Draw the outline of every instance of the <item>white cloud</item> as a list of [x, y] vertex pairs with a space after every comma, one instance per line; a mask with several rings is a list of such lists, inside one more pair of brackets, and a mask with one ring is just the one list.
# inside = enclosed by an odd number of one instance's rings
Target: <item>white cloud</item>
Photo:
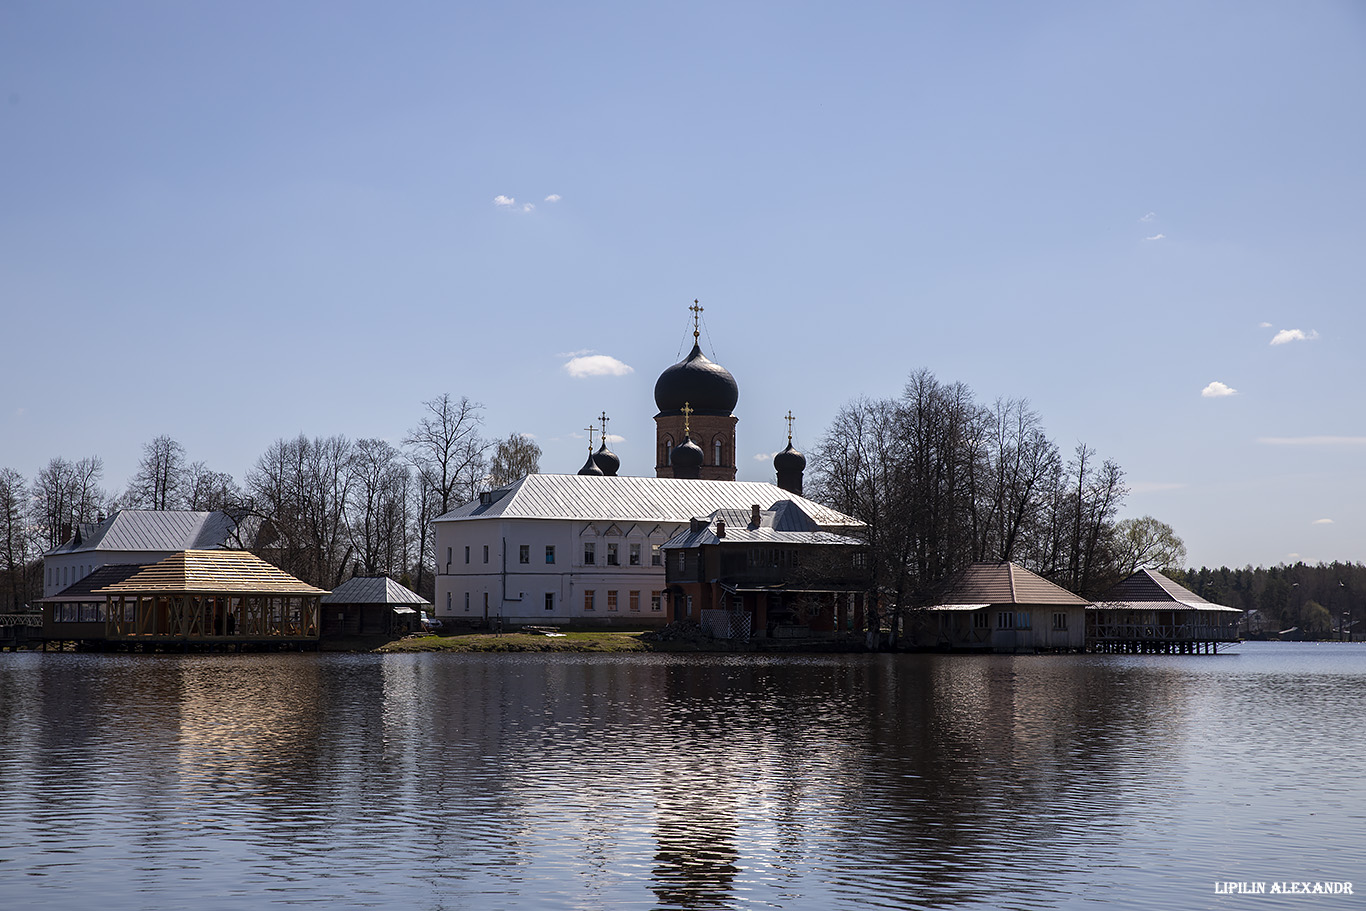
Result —
[[1258, 439], [1259, 443], [1270, 445], [1314, 446], [1334, 446], [1338, 445], [1353, 446], [1366, 446], [1366, 436], [1328, 436], [1285, 437], [1263, 437]]
[[621, 435], [609, 433], [606, 438], [608, 443], [618, 443], [625, 442], [625, 438]]
[[1271, 328], [1272, 324], [1268, 322], [1263, 321], [1258, 324], [1258, 328]]
[[1308, 331], [1307, 333], [1299, 329], [1282, 329], [1271, 340], [1270, 345], [1280, 345], [1295, 341], [1303, 341], [1318, 339], [1318, 333], [1313, 330]]
[[1164, 239], [1165, 235], [1161, 233], [1156, 234], [1156, 235], [1143, 238], [1147, 241], [1158, 241]]
[[529, 212], [533, 211], [535, 207], [534, 204], [527, 203], [522, 206], [522, 212]]
[[1149, 223], [1156, 219], [1156, 213], [1150, 211], [1139, 219], [1140, 222]]
[[581, 349], [567, 352], [562, 352], [555, 355], [558, 358], [564, 358], [566, 359], [575, 358], [594, 353], [594, 349]]
[[506, 207], [510, 207], [515, 205], [515, 199], [511, 197], [503, 195], [499, 195], [494, 198], [493, 202], [495, 206]]
[[559, 201], [563, 198], [558, 194], [551, 194], [545, 197], [544, 201], [550, 203], [554, 203]]
[[1204, 388], [1201, 392], [1202, 397], [1222, 397], [1235, 395], [1237, 390], [1219, 381], [1213, 381]]
[[770, 461], [776, 456], [777, 452], [760, 452], [762, 453], [757, 453], [753, 456], [753, 460], [762, 462], [766, 461]]
[[564, 364], [564, 369], [571, 377], [578, 378], [593, 376], [623, 376], [634, 372], [634, 368], [613, 357], [605, 355], [585, 355], [572, 358]]
[[1315, 520], [1310, 524], [1317, 525], [1327, 525], [1334, 524], [1334, 520], [1330, 518], [1323, 518]]

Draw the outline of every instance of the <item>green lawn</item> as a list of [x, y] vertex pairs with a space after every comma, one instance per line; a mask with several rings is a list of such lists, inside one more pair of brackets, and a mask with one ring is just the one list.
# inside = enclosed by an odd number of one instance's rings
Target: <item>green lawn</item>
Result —
[[652, 644], [640, 640], [641, 630], [625, 632], [605, 631], [568, 631], [564, 636], [550, 636], [517, 632], [498, 634], [484, 632], [435, 635], [410, 636], [381, 646], [377, 651], [386, 653], [395, 652], [642, 652], [654, 650]]

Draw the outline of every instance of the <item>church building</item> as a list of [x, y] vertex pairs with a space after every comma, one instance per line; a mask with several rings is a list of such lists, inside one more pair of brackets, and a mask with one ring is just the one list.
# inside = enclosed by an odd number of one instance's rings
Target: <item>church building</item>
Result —
[[676, 605], [666, 579], [663, 546], [700, 517], [711, 517], [721, 510], [768, 513], [778, 508], [803, 517], [804, 526], [835, 534], [858, 534], [862, 522], [800, 496], [805, 458], [790, 445], [774, 459], [779, 484], [737, 481], [736, 407], [740, 390], [731, 372], [704, 356], [699, 345], [698, 306], [694, 301], [694, 344], [688, 356], [661, 373], [655, 385], [656, 459], [653, 477], [620, 476], [621, 460], [608, 449], [605, 432], [596, 452], [590, 438], [588, 458], [575, 475], [533, 474], [454, 509], [435, 520], [437, 616], [451, 622], [502, 622], [509, 625], [661, 625], [686, 614], [685, 596], [679, 591]]

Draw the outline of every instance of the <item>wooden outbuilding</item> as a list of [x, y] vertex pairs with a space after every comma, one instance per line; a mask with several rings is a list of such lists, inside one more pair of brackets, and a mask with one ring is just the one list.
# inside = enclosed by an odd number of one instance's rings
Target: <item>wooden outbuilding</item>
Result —
[[1087, 612], [1087, 646], [1090, 651], [1102, 652], [1179, 654], [1218, 653], [1218, 644], [1238, 641], [1242, 610], [1209, 602], [1156, 570], [1144, 569], [1134, 573], [1105, 593]]
[[420, 611], [432, 611], [432, 604], [388, 576], [355, 576], [321, 598], [321, 634], [323, 638], [375, 635], [399, 635], [415, 631], [418, 627]]
[[1013, 562], [971, 564], [950, 583], [940, 603], [927, 607], [930, 629], [934, 643], [943, 648], [1006, 652], [1029, 651], [1081, 651], [1085, 645], [1086, 612], [1089, 602]]
[[319, 637], [319, 604], [326, 591], [304, 583], [247, 551], [221, 550], [183, 550], [151, 565], [142, 566], [126, 578], [91, 590], [89, 594], [105, 599], [101, 635], [90, 635], [108, 646], [152, 648], [194, 644], [259, 647], [302, 646], [316, 643]]

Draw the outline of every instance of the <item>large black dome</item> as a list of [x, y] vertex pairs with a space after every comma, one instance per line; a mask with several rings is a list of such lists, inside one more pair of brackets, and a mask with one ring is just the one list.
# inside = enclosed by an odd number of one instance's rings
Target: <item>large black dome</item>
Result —
[[776, 471], [780, 473], [791, 472], [802, 472], [806, 466], [806, 459], [804, 455], [795, 449], [789, 439], [787, 448], [775, 455], [773, 462]]
[[684, 360], [666, 369], [657, 380], [654, 393], [656, 403], [661, 413], [681, 411], [686, 402], [695, 413], [731, 415], [738, 400], [738, 387], [732, 375], [723, 367], [711, 361], [702, 354], [696, 342], [691, 352]]

